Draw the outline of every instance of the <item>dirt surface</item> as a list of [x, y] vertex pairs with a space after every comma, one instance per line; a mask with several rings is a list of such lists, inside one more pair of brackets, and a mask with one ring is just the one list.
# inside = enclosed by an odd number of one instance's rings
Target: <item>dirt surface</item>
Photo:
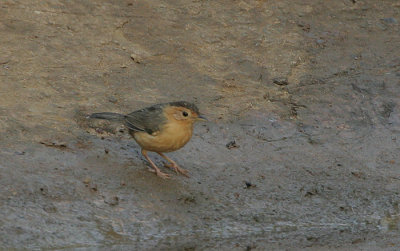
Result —
[[[260, 250], [278, 248], [318, 250], [322, 249], [397, 250], [400, 244], [400, 1], [349, 0], [329, 1], [316, 0], [256, 1], [172, 1], [2, 0], [0, 8], [0, 248], [133, 250]], [[211, 122], [197, 124], [192, 140], [182, 149], [168, 155], [191, 173], [190, 179], [175, 174], [171, 180], [163, 180], [150, 173], [138, 147], [121, 125], [85, 119], [88, 113], [107, 111], [127, 113], [151, 104], [176, 100], [194, 101]], [[155, 155], [151, 155], [161, 167], [163, 161]]]

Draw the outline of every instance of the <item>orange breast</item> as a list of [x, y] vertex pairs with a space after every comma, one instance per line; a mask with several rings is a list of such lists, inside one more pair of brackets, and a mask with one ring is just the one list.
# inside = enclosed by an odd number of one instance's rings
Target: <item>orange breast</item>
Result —
[[168, 152], [175, 151], [183, 147], [190, 139], [192, 135], [193, 127], [193, 123], [188, 123], [177, 122], [173, 123], [168, 123], [155, 135], [151, 135], [145, 132], [134, 132], [132, 136], [141, 147], [146, 150], [156, 152]]

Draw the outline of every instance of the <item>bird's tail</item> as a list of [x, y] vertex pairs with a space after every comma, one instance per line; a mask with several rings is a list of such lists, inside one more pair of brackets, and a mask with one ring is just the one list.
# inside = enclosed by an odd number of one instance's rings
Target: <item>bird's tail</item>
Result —
[[122, 121], [125, 117], [124, 115], [116, 113], [107, 112], [103, 112], [101, 113], [94, 113], [89, 116], [89, 118], [102, 119], [113, 121]]

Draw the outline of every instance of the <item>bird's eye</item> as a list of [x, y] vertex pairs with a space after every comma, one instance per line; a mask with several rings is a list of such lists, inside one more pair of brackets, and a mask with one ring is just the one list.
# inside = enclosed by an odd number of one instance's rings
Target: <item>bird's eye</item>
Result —
[[188, 113], [185, 111], [183, 111], [182, 114], [185, 118], [186, 117], [188, 116]]

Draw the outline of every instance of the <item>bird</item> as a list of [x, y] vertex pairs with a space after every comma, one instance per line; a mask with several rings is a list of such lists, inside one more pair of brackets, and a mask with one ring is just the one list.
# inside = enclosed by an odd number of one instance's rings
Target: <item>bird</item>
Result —
[[158, 154], [163, 158], [168, 161], [165, 166], [189, 178], [188, 171], [178, 166], [176, 162], [169, 158], [164, 153], [176, 151], [188, 143], [192, 136], [193, 132], [194, 123], [200, 121], [209, 121], [199, 111], [198, 107], [192, 103], [184, 101], [175, 101], [166, 103], [156, 104], [130, 113], [126, 115], [117, 113], [107, 112], [93, 113], [88, 117], [95, 119], [103, 119], [111, 121], [121, 122], [128, 128], [129, 133], [141, 148], [141, 152], [152, 168], [150, 170], [163, 179], [169, 179], [170, 175], [161, 171], [153, 161], [148, 156], [147, 152], [154, 152]]

